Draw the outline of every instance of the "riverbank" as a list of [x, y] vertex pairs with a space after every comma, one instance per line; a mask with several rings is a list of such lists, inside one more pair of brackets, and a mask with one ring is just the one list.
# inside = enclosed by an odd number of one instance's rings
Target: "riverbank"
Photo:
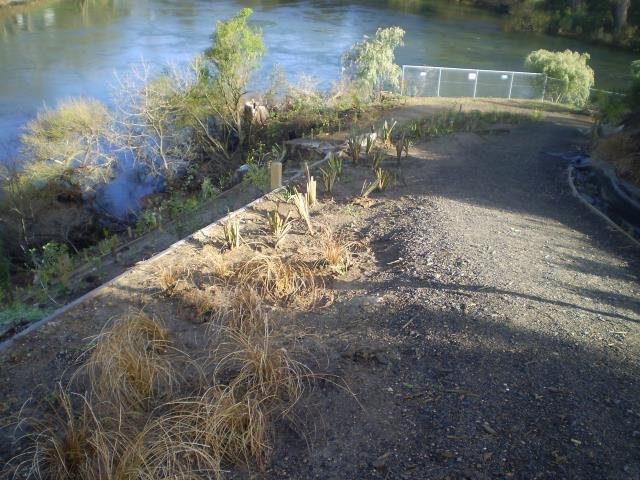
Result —
[[[207, 385], [210, 393], [222, 391], [238, 379], [237, 364], [215, 363], [215, 375], [206, 369], [190, 374], [198, 359], [221, 360], [214, 355], [239, 355], [237, 329], [249, 327], [247, 315], [239, 324], [188, 301], [194, 288], [216, 302], [225, 302], [225, 288], [233, 288], [243, 265], [266, 258], [280, 259], [305, 277], [290, 297], [267, 296], [277, 290], [259, 290], [269, 322], [267, 346], [301, 373], [301, 391], [259, 419], [268, 434], [260, 437], [269, 454], [234, 443], [227, 452], [246, 452], [248, 457], [224, 457], [224, 477], [247, 478], [259, 471], [264, 478], [300, 478], [585, 477], [632, 477], [640, 473], [636, 440], [640, 392], [638, 378], [640, 307], [637, 301], [640, 266], [637, 252], [571, 196], [566, 180], [565, 164], [541, 154], [545, 151], [571, 151], [585, 146], [590, 119], [561, 112], [547, 112], [539, 122], [519, 125], [504, 123], [497, 128], [416, 141], [398, 165], [392, 151], [380, 166], [397, 177], [393, 185], [362, 199], [362, 183], [374, 179], [368, 158], [356, 166], [344, 157], [343, 171], [330, 196], [319, 185], [318, 204], [311, 209], [311, 223], [319, 235], [311, 236], [291, 203], [279, 195], [239, 216], [243, 245], [229, 251], [222, 227], [198, 235], [161, 260], [135, 266], [125, 279], [23, 339], [0, 357], [3, 375], [0, 455], [6, 460], [29, 445], [26, 439], [13, 445], [14, 435], [38, 427], [30, 418], [44, 419], [56, 401], [56, 379], [69, 375], [89, 357], [98, 362], [93, 347], [85, 356], [86, 341], [135, 308], [158, 320], [167, 332], [158, 361], [171, 354], [177, 382], [121, 413], [127, 415], [126, 436], [141, 425], [147, 442], [154, 442], [155, 421], [168, 428], [167, 402]], [[274, 249], [265, 218], [274, 209], [295, 220], [278, 249]], [[386, 112], [385, 117], [409, 121], [431, 116], [444, 105], [412, 104]], [[330, 228], [338, 245], [351, 253], [328, 263], [325, 232]], [[523, 109], [517, 102], [465, 102], [466, 107]], [[163, 430], [163, 440], [173, 439], [179, 425], [183, 442], [191, 442], [185, 422]], [[153, 456], [154, 462], [140, 463], [139, 468], [159, 467], [167, 458]], [[201, 395], [189, 408], [216, 400]], [[135, 459], [114, 455], [114, 466]], [[20, 431], [9, 426], [21, 413]], [[199, 455], [197, 436], [189, 451]], [[182, 363], [181, 353], [189, 354], [193, 362]], [[248, 432], [242, 421], [234, 432]], [[178, 420], [184, 412], [179, 408], [171, 417]], [[28, 397], [48, 400], [24, 403]]]

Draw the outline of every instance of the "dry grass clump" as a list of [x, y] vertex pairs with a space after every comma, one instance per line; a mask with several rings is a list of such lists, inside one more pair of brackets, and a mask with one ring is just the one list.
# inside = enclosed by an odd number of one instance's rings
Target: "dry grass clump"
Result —
[[260, 400], [262, 407], [272, 413], [285, 414], [296, 404], [301, 397], [309, 380], [312, 376], [310, 369], [303, 364], [293, 359], [289, 352], [284, 348], [278, 347], [273, 343], [268, 324], [266, 324], [262, 332], [258, 332], [254, 335], [246, 335], [232, 331], [230, 336], [237, 348], [225, 357], [219, 367], [238, 371], [230, 386], [239, 396], [250, 396]]
[[256, 291], [250, 287], [240, 286], [230, 292], [230, 303], [226, 311], [227, 326], [234, 331], [249, 335], [257, 331], [263, 331], [266, 326], [267, 321], [266, 312], [262, 300]]
[[104, 331], [96, 338], [86, 365], [82, 368], [87, 375], [93, 391], [101, 400], [111, 400], [112, 404], [133, 407], [144, 406], [150, 399], [164, 396], [171, 393], [178, 379], [171, 356], [166, 354], [172, 347], [167, 332], [158, 321], [141, 312], [135, 312], [115, 320], [110, 329]]
[[177, 290], [187, 282], [188, 271], [185, 267], [181, 266], [169, 265], [169, 266], [162, 268], [158, 276], [158, 283], [163, 293], [168, 296], [172, 296]]
[[353, 242], [341, 242], [337, 240], [332, 230], [327, 228], [319, 238], [319, 251], [322, 258], [322, 262], [326, 264], [333, 271], [339, 275], [344, 275], [351, 266], [353, 262], [352, 257], [352, 250]]
[[231, 387], [212, 387], [199, 397], [180, 399], [169, 404], [169, 413], [157, 421], [161, 430], [165, 451], [171, 451], [179, 464], [179, 457], [182, 452], [183, 459], [196, 457], [199, 462], [192, 466], [192, 476], [187, 478], [204, 478], [195, 474], [209, 473], [208, 478], [222, 478], [222, 463], [265, 466], [272, 449], [270, 435], [270, 422], [258, 398], [248, 395], [240, 395]]
[[319, 289], [313, 270], [305, 263], [298, 260], [276, 256], [258, 255], [238, 267], [232, 281], [237, 285], [244, 285], [254, 289], [260, 297], [275, 304], [284, 304], [288, 306], [313, 307], [319, 298]]
[[216, 292], [215, 287], [211, 287], [206, 289], [202, 289], [192, 283], [186, 288], [181, 289], [177, 294], [180, 315], [195, 323], [206, 323], [214, 319], [219, 313], [222, 303]]

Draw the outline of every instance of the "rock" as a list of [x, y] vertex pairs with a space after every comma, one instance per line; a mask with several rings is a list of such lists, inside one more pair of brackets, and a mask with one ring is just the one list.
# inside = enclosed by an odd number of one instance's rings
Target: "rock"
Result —
[[391, 452], [386, 452], [386, 453], [380, 456], [374, 461], [372, 465], [375, 469], [379, 471], [383, 471], [387, 469], [387, 462], [391, 455]]

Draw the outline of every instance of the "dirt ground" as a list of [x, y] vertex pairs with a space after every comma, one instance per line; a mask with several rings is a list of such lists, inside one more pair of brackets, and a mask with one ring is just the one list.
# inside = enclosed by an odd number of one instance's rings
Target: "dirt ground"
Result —
[[[640, 252], [627, 239], [595, 216], [570, 195], [564, 162], [542, 152], [569, 151], [584, 144], [588, 121], [560, 113], [542, 122], [514, 127], [499, 135], [459, 134], [415, 145], [399, 170], [395, 168], [399, 182], [388, 191], [374, 194], [367, 209], [350, 203], [371, 171], [366, 166], [348, 167], [332, 201], [326, 198], [313, 212], [314, 222], [331, 227], [342, 239], [358, 242], [353, 268], [344, 276], [326, 276], [322, 302], [312, 310], [273, 308], [278, 342], [295, 352], [314, 371], [322, 374], [296, 407], [295, 418], [276, 422], [272, 463], [265, 471], [231, 468], [229, 478], [350, 479], [575, 478], [640, 479]], [[163, 319], [187, 352], [206, 348], [208, 328], [187, 320], [174, 303], [158, 294], [157, 275], [160, 268], [173, 263], [202, 265], [204, 248], [222, 249], [221, 232], [214, 228], [156, 262], [139, 265], [109, 289], [17, 343], [0, 357], [0, 426], [0, 459], [8, 459], [23, 448], [8, 425], [27, 398], [44, 399], [61, 376], [72, 370], [89, 337], [98, 333], [110, 318], [139, 306]], [[283, 250], [313, 259], [314, 242], [299, 222]], [[265, 203], [242, 218], [246, 239], [263, 239]], [[240, 258], [256, 252], [274, 253], [260, 240], [249, 242], [229, 258]], [[36, 400], [23, 408], [23, 415], [40, 414], [42, 407]], [[413, 113], [393, 112], [397, 118], [425, 113], [427, 108], [411, 106]]]

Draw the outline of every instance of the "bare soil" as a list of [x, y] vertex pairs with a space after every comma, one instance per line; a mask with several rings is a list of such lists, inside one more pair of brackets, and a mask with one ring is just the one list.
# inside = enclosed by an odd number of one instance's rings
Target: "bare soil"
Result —
[[[543, 151], [568, 151], [584, 145], [588, 119], [558, 112], [539, 123], [505, 128], [500, 135], [459, 134], [416, 145], [398, 169], [390, 158], [386, 166], [397, 171], [398, 183], [386, 192], [373, 194], [367, 208], [351, 203], [371, 171], [367, 166], [348, 166], [332, 200], [325, 197], [313, 213], [314, 223], [330, 227], [345, 241], [358, 242], [353, 267], [344, 275], [326, 275], [322, 301], [314, 310], [273, 307], [276, 339], [327, 380], [319, 378], [296, 408], [295, 420], [278, 421], [274, 431], [275, 452], [266, 472], [231, 468], [230, 478], [352, 479], [640, 478], [640, 252], [625, 237], [594, 216], [570, 194], [564, 161], [543, 155]], [[184, 350], [194, 354], [206, 347], [211, 330], [188, 319], [172, 300], [160, 295], [157, 276], [161, 268], [174, 263], [201, 269], [209, 261], [206, 252], [223, 250], [220, 228], [202, 230], [192, 241], [156, 261], [139, 264], [108, 289], [18, 342], [0, 357], [0, 411], [8, 425], [29, 397], [36, 399], [25, 406], [22, 415], [42, 415], [42, 403], [60, 377], [73, 370], [79, 353], [112, 317], [140, 307], [164, 320]], [[248, 245], [222, 256], [230, 262], [260, 253], [275, 254], [265, 235], [264, 213], [274, 205], [267, 201], [244, 215], [242, 228]], [[300, 221], [280, 252], [317, 260], [317, 240], [307, 235]], [[7, 460], [24, 446], [14, 442], [14, 428], [0, 429], [0, 458]], [[433, 107], [410, 105], [390, 114], [397, 118], [421, 115]]]

